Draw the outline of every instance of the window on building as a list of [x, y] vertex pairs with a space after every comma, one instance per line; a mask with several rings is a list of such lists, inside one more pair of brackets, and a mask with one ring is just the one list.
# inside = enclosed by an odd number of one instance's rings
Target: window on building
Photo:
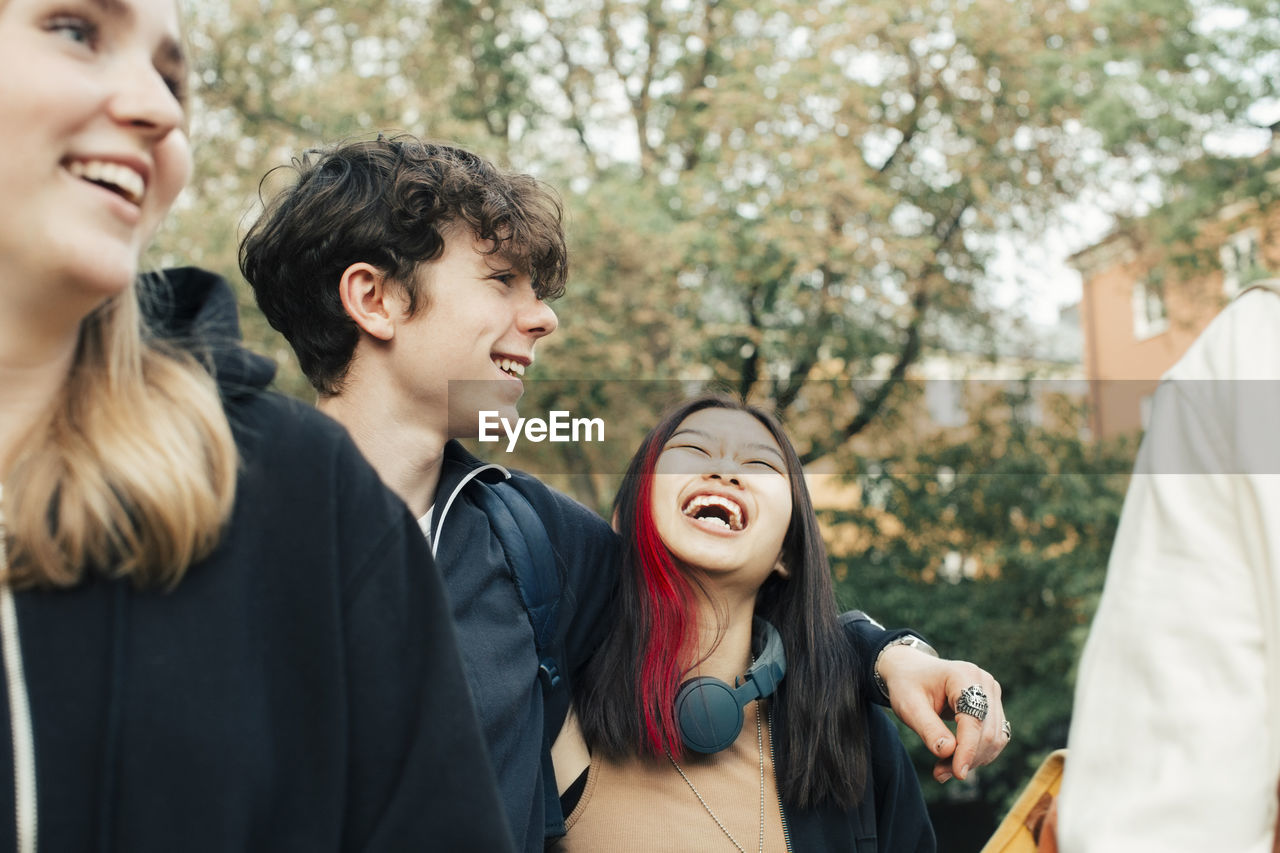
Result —
[[1153, 337], [1166, 331], [1168, 327], [1168, 320], [1164, 297], [1163, 286], [1150, 281], [1139, 281], [1134, 284], [1132, 294], [1134, 330], [1135, 338], [1140, 341]]
[[1261, 264], [1259, 231], [1255, 228], [1250, 228], [1232, 235], [1220, 249], [1220, 257], [1223, 273], [1223, 293], [1229, 298], [1233, 297], [1253, 281], [1265, 275]]

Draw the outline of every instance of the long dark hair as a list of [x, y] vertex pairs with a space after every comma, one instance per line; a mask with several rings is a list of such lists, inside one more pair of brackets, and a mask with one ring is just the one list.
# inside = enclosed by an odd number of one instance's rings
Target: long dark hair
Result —
[[775, 698], [773, 739], [777, 748], [776, 776], [783, 801], [803, 809], [828, 801], [846, 808], [857, 804], [865, 784], [867, 763], [866, 724], [859, 688], [860, 662], [838, 621], [833, 585], [820, 532], [796, 452], [776, 418], [760, 409], [722, 395], [703, 395], [672, 408], [647, 435], [629, 464], [614, 504], [614, 515], [621, 539], [621, 577], [615, 626], [575, 689], [575, 705], [588, 747], [613, 758], [683, 752], [672, 711], [681, 678], [696, 661], [697, 617], [695, 597], [704, 593], [700, 577], [681, 571], [658, 536], [651, 507], [651, 482], [661, 450], [687, 417], [703, 409], [720, 408], [747, 413], [767, 428], [783, 451], [791, 490], [792, 514], [782, 549], [782, 561], [790, 576], [769, 575], [757, 595], [756, 614], [772, 623], [781, 635], [788, 662], [787, 673]]

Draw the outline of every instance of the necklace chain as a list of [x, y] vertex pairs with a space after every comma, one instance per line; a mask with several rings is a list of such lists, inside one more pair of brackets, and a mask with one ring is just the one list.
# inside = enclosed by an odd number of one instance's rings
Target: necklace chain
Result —
[[[760, 787], [759, 840], [758, 853], [764, 853], [765, 820], [765, 785], [763, 739], [763, 729], [758, 698], [755, 710], [756, 721]], [[709, 815], [728, 839], [740, 853], [747, 853], [742, 845], [734, 838], [725, 825], [712, 809], [668, 750], [667, 756], [673, 766]]]

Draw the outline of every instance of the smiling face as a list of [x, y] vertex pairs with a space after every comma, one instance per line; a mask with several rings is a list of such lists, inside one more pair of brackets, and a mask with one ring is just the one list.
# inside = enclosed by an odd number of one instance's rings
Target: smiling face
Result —
[[[179, 21], [174, 0], [6, 0], [0, 4], [0, 120], [5, 128], [5, 157], [0, 160], [0, 188], [7, 201], [0, 216], [0, 257], [5, 265], [0, 283], [14, 283], [5, 297], [28, 300], [15, 305], [20, 310], [47, 312], [54, 308], [80, 312], [127, 287], [136, 274], [138, 258], [189, 177], [191, 164], [181, 92], [186, 70], [180, 46]], [[63, 282], [55, 301], [48, 290], [32, 283]]]
[[698, 410], [685, 418], [663, 447], [655, 467], [651, 495], [653, 518], [659, 536], [678, 563], [707, 571], [711, 576], [732, 575], [740, 585], [754, 592], [777, 566], [792, 514], [791, 484], [784, 455], [770, 431], [758, 419], [743, 411], [715, 407]]
[[469, 234], [453, 231], [446, 238], [444, 252], [438, 260], [420, 264], [417, 273], [425, 307], [403, 322], [396, 333], [396, 369], [401, 377], [400, 386], [415, 396], [414, 407], [417, 411], [448, 412], [447, 434], [451, 439], [476, 436], [479, 410], [495, 410], [513, 422], [516, 417], [515, 407], [525, 388], [521, 378], [533, 361], [536, 342], [557, 329], [557, 315], [534, 292], [529, 276], [512, 268], [500, 255], [484, 254], [485, 245]]

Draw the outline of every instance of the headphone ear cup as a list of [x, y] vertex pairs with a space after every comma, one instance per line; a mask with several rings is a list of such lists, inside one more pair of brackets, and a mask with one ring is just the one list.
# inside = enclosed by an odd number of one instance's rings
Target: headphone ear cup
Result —
[[687, 681], [681, 687], [675, 703], [675, 714], [683, 744], [690, 750], [706, 754], [718, 752], [730, 746], [737, 738], [743, 723], [743, 711], [734, 690], [726, 683], [714, 677], [704, 676]]

